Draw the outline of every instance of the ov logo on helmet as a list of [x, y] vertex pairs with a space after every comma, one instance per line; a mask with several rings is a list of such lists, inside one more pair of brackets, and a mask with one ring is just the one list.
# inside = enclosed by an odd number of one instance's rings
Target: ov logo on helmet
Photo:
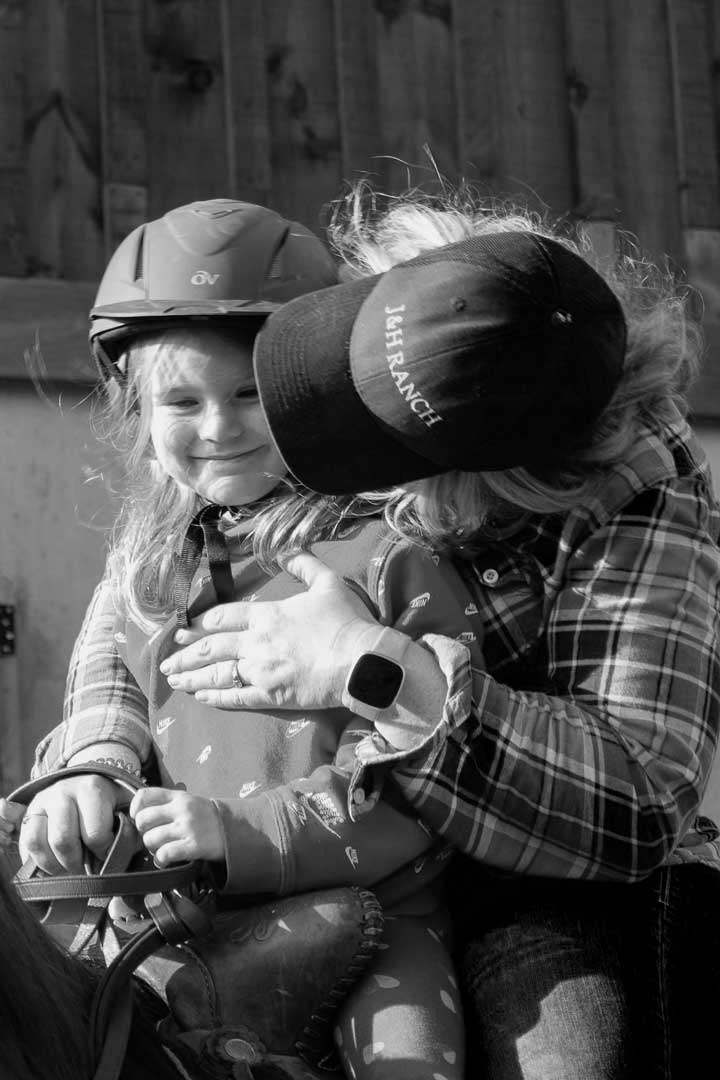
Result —
[[218, 274], [213, 274], [201, 269], [194, 272], [190, 279], [191, 283], [195, 285], [203, 285], [207, 284], [212, 285], [217, 281], [220, 275]]

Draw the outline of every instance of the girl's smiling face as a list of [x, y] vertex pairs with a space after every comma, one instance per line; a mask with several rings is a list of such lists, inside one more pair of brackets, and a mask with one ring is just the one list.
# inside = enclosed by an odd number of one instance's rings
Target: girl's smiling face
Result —
[[166, 332], [153, 357], [149, 355], [145, 399], [150, 405], [150, 433], [158, 463], [177, 482], [192, 489], [208, 502], [221, 505], [242, 505], [254, 502], [270, 492], [287, 471], [272, 439], [261, 409], [254, 379], [252, 360], [254, 333], [227, 333], [204, 327]]

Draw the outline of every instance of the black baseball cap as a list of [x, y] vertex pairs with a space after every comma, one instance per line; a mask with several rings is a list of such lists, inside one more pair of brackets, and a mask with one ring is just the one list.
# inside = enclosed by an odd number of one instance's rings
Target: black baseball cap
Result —
[[622, 372], [627, 330], [619, 300], [604, 279], [583, 257], [559, 241], [525, 231], [492, 232], [429, 251], [378, 275], [357, 279], [294, 298], [269, 317], [255, 342], [255, 375], [267, 422], [289, 471], [307, 487], [325, 494], [346, 494], [399, 484], [452, 470], [493, 471], [519, 466], [546, 466], [568, 458], [610, 402]]

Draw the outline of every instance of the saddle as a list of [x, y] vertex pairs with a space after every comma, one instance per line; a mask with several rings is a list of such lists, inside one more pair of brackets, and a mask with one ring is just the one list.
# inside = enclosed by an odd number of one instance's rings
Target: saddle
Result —
[[[383, 926], [382, 907], [373, 892], [357, 887], [339, 887], [239, 906], [224, 907], [205, 863], [189, 861], [162, 871], [154, 867], [127, 813], [118, 810], [113, 845], [102, 863], [88, 854], [85, 875], [46, 876], [29, 859], [15, 874], [15, 888], [45, 925], [74, 954], [101, 953], [106, 966], [93, 1003], [90, 1030], [94, 1080], [117, 1080], [125, 1055], [132, 1017], [134, 981], [160, 1005], [157, 1035], [184, 1075], [244, 1080], [327, 1075], [339, 1069], [331, 1038], [333, 1016], [351, 988], [368, 966], [380, 944]], [[69, 767], [21, 786], [9, 798], [26, 806], [39, 790], [62, 778], [91, 773], [104, 775], [124, 787], [128, 802], [142, 783], [121, 769], [93, 764]]]

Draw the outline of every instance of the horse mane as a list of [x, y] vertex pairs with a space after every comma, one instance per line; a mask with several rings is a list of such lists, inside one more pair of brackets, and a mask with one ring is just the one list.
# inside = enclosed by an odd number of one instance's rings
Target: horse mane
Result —
[[83, 1080], [91, 1075], [87, 1031], [87, 1021], [97, 976], [85, 962], [71, 957], [54, 941], [16, 894], [5, 864], [0, 873], [0, 1014], [4, 1031], [2, 1040], [3, 1074], [6, 1080]]
[[[89, 1048], [88, 1025], [93, 995], [103, 970], [91, 961], [70, 955], [52, 938], [17, 894], [12, 884], [8, 860], [0, 851], [0, 1019], [2, 1071], [2, 1080], [92, 1080], [93, 1071]], [[162, 1080], [179, 1077], [150, 1026], [136, 1008], [127, 1059], [120, 1080]]]

